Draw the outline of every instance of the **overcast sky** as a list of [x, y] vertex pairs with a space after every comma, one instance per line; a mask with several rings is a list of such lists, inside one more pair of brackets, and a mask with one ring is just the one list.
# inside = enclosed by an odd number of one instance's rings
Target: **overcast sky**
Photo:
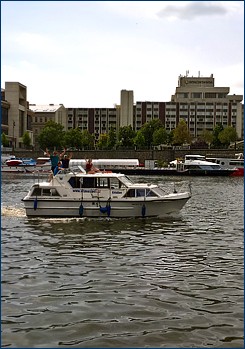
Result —
[[89, 1], [1, 1], [1, 25], [2, 54], [1, 87], [4, 88], [6, 81], [17, 81], [27, 86], [27, 98], [29, 102], [38, 104], [63, 103], [65, 107], [112, 107], [116, 104], [120, 104], [120, 90], [125, 89], [134, 91], [134, 101], [169, 101], [178, 83], [178, 77], [189, 71], [189, 76], [207, 76], [214, 75], [216, 86], [230, 87], [230, 94], [244, 94], [244, 1]]

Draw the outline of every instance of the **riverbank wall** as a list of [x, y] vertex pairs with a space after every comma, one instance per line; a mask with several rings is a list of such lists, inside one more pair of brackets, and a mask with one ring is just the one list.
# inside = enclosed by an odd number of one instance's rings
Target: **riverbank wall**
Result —
[[[155, 160], [162, 161], [167, 163], [171, 161], [179, 158], [183, 158], [187, 154], [194, 154], [203, 155], [207, 157], [217, 157], [234, 158], [236, 153], [240, 152], [238, 150], [226, 149], [166, 149], [162, 150], [98, 150], [72, 151], [72, 158], [77, 159], [89, 159], [87, 158], [96, 159], [138, 159], [140, 163], [144, 164], [145, 160]], [[26, 157], [36, 159], [45, 156], [43, 151], [20, 150], [16, 150], [8, 152], [2, 151], [2, 155], [7, 153], [18, 157]]]

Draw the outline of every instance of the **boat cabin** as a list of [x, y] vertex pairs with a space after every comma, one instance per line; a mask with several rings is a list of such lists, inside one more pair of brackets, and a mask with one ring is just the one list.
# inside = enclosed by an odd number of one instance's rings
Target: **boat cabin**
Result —
[[199, 155], [185, 155], [185, 161], [194, 161], [192, 160], [204, 161], [206, 160], [205, 156]]

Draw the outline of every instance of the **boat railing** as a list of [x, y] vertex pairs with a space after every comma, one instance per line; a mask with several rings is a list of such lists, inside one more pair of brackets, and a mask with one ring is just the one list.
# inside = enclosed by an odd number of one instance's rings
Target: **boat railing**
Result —
[[159, 186], [164, 192], [169, 193], [183, 193], [187, 191], [191, 193], [191, 182], [189, 181], [183, 181], [179, 182], [169, 182], [168, 186], [167, 184], [166, 186], [166, 181], [163, 188], [160, 184]]

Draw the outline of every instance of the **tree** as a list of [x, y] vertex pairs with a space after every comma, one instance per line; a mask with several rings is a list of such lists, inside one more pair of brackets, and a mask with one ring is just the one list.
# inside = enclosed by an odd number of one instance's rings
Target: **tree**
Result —
[[3, 132], [1, 135], [1, 143], [4, 147], [8, 147], [9, 145], [9, 141], [5, 133]]
[[82, 133], [82, 147], [87, 148], [85, 149], [89, 149], [94, 148], [94, 135], [88, 132], [90, 131], [87, 130], [83, 130]]
[[189, 132], [188, 129], [186, 122], [182, 119], [181, 118], [177, 126], [174, 131], [173, 145], [174, 144], [178, 145], [177, 144], [181, 145], [185, 143], [190, 143], [191, 141], [191, 137]]
[[210, 145], [213, 141], [214, 137], [212, 132], [205, 129], [205, 131], [204, 129], [201, 135], [200, 138], [201, 139], [204, 141], [210, 146]]
[[154, 119], [146, 123], [142, 126], [141, 131], [145, 139], [145, 143], [149, 150], [153, 142], [153, 135], [155, 131], [162, 127], [164, 126], [160, 120], [160, 119]]
[[69, 129], [69, 130], [65, 132], [64, 137], [64, 144], [66, 148], [71, 147], [69, 148], [74, 148], [78, 149], [81, 148], [82, 144], [82, 134], [80, 129], [78, 128], [74, 129]]
[[227, 147], [229, 146], [231, 142], [235, 142], [237, 139], [237, 134], [235, 128], [231, 126], [229, 126], [223, 129], [218, 135], [218, 137], [219, 141]]
[[119, 146], [127, 148], [128, 147], [132, 147], [134, 144], [134, 138], [136, 134], [137, 133], [133, 130], [131, 125], [128, 126], [120, 127], [119, 132], [119, 137], [118, 144]]
[[28, 131], [27, 131], [23, 134], [22, 139], [23, 143], [26, 148], [30, 147], [31, 143], [31, 138]]
[[157, 145], [155, 146], [162, 144], [166, 144], [168, 140], [168, 134], [165, 128], [163, 127], [159, 127], [161, 128], [156, 129], [153, 134], [153, 145]]
[[97, 145], [98, 149], [102, 150], [106, 150], [107, 149], [108, 139], [109, 139], [108, 134], [104, 133], [105, 134], [100, 134], [98, 141], [96, 145]]
[[221, 131], [222, 133], [223, 129], [224, 129], [222, 124], [220, 123], [216, 125], [213, 131], [213, 136], [212, 147], [215, 148], [222, 148], [222, 144], [220, 140], [219, 139], [219, 135]]
[[145, 146], [145, 139], [143, 134], [141, 130], [139, 130], [136, 132], [136, 136], [134, 138], [134, 145], [139, 148], [141, 148]]
[[111, 128], [108, 135], [107, 144], [107, 149], [109, 149], [109, 150], [114, 148], [116, 144], [117, 140], [117, 138], [116, 133], [114, 128]]
[[47, 148], [52, 149], [61, 148], [63, 145], [63, 141], [65, 132], [63, 131], [64, 127], [60, 124], [56, 123], [53, 121], [48, 121], [39, 135], [38, 140], [39, 145], [41, 149], [45, 149]]

